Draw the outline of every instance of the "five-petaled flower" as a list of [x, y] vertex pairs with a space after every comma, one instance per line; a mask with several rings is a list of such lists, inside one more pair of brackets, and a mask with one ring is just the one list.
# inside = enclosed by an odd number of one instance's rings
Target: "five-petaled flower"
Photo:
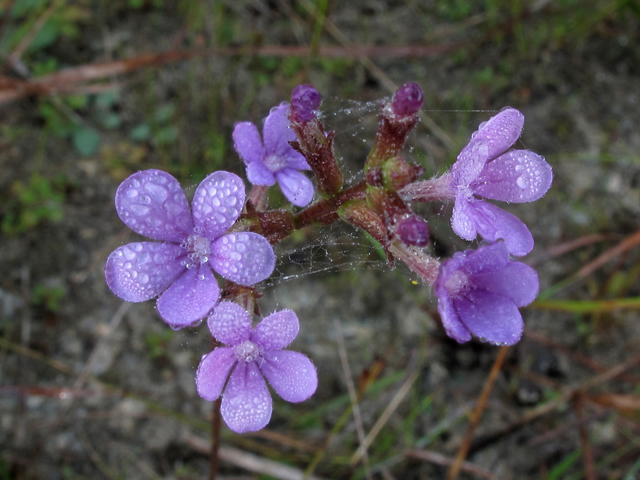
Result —
[[260, 430], [269, 422], [272, 410], [272, 400], [263, 376], [267, 379], [276, 392], [286, 401], [297, 403], [308, 399], [316, 390], [318, 381], [315, 367], [304, 354], [283, 349], [295, 339], [300, 328], [296, 314], [290, 310], [278, 311], [266, 317], [253, 330], [249, 314], [238, 304], [224, 301], [220, 303], [208, 320], [209, 329], [216, 339], [227, 346], [215, 348], [212, 352], [203, 356], [196, 375], [198, 394], [206, 400], [215, 401], [222, 393], [221, 414], [226, 424], [237, 433]]
[[297, 138], [290, 127], [289, 114], [290, 105], [285, 102], [278, 106], [273, 108], [265, 120], [263, 130], [264, 146], [257, 128], [252, 122], [240, 122], [235, 125], [233, 133], [234, 147], [247, 166], [247, 175], [249, 182], [255, 185], [271, 186], [278, 183], [285, 197], [293, 204], [300, 207], [308, 205], [313, 198], [314, 192], [313, 183], [299, 170], [310, 170], [309, 166], [303, 155], [293, 149], [289, 143]]
[[474, 336], [483, 341], [498, 345], [512, 345], [518, 342], [521, 337], [523, 329], [523, 320], [518, 308], [531, 303], [537, 295], [539, 287], [538, 276], [533, 268], [523, 263], [510, 260], [508, 251], [504, 242], [500, 241], [495, 243], [481, 246], [476, 250], [455, 253], [451, 258], [442, 264], [434, 287], [438, 302], [438, 309], [447, 335], [461, 343], [468, 341]]
[[235, 222], [242, 210], [245, 198], [245, 189], [242, 180], [234, 174], [222, 171], [215, 172], [205, 178], [195, 191], [191, 212], [186, 196], [176, 179], [167, 173], [157, 170], [147, 170], [133, 174], [119, 186], [115, 199], [117, 212], [122, 221], [135, 232], [160, 242], [136, 242], [119, 247], [109, 256], [105, 266], [105, 275], [108, 286], [116, 295], [127, 301], [141, 302], [160, 295], [157, 302], [158, 311], [162, 318], [174, 328], [187, 326], [207, 316], [219, 299], [220, 291], [212, 270], [229, 280], [247, 287], [270, 277], [275, 265], [275, 255], [269, 242], [260, 235], [250, 232], [225, 233]]
[[450, 185], [455, 196], [455, 203], [451, 222], [454, 233], [467, 240], [474, 240], [478, 234], [490, 243], [503, 238], [509, 251], [514, 256], [526, 255], [533, 247], [533, 239], [525, 224], [516, 217], [494, 205], [476, 198], [475, 195], [489, 199], [518, 203], [530, 202], [538, 199], [546, 193], [552, 182], [552, 169], [543, 157], [526, 150], [518, 150], [506, 151], [516, 142], [522, 131], [525, 117], [517, 109], [507, 108], [486, 122], [482, 124], [469, 143], [460, 153], [450, 172]]

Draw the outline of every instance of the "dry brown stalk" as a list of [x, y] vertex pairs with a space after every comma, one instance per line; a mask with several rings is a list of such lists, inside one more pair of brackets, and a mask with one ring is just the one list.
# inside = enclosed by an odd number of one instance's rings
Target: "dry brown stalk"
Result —
[[448, 472], [447, 480], [454, 480], [457, 478], [470, 447], [473, 434], [483, 412], [487, 402], [490, 393], [501, 369], [507, 354], [509, 347], [501, 347], [495, 360], [477, 403], [470, 422], [463, 442], [459, 449], [455, 459]]

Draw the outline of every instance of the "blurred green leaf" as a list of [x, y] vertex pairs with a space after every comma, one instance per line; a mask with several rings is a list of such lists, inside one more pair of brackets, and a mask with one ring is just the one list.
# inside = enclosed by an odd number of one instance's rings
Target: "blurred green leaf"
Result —
[[160, 145], [173, 143], [177, 139], [178, 131], [176, 127], [172, 126], [164, 128], [157, 131], [154, 135], [154, 140]]
[[77, 130], [73, 133], [73, 145], [80, 154], [86, 156], [91, 155], [97, 151], [100, 141], [100, 135], [93, 129], [88, 127], [84, 127]]
[[116, 128], [120, 126], [122, 122], [122, 120], [119, 114], [112, 112], [110, 112], [100, 116], [100, 121], [103, 127], [108, 129], [112, 129]]
[[12, 16], [15, 18], [23, 17], [31, 11], [36, 9], [46, 4], [48, 0], [16, 0], [13, 7], [12, 12]]
[[119, 99], [120, 95], [120, 91], [115, 89], [109, 91], [103, 92], [96, 95], [95, 103], [97, 107], [102, 109], [106, 109], [116, 104]]
[[28, 51], [32, 52], [36, 52], [45, 48], [54, 43], [58, 36], [60, 32], [59, 25], [49, 19], [43, 26], [29, 46]]
[[132, 129], [129, 136], [133, 140], [141, 141], [145, 140], [149, 138], [151, 133], [151, 127], [147, 124], [140, 124]]
[[158, 108], [155, 113], [155, 117], [156, 121], [160, 123], [164, 123], [170, 120], [173, 116], [175, 112], [176, 108], [175, 104], [169, 103]]

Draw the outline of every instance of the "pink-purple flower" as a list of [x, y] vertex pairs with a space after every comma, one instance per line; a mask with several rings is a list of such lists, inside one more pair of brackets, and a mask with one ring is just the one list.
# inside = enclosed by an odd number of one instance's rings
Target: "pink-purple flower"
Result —
[[450, 172], [450, 185], [455, 196], [455, 203], [451, 223], [455, 233], [466, 240], [474, 240], [478, 234], [488, 241], [504, 240], [510, 253], [517, 256], [527, 255], [533, 247], [533, 239], [525, 224], [513, 215], [477, 197], [516, 203], [530, 202], [538, 199], [546, 193], [552, 182], [552, 169], [544, 158], [528, 150], [518, 150], [506, 151], [516, 142], [522, 131], [525, 117], [517, 109], [507, 108], [486, 122], [482, 124], [469, 143], [459, 155]]
[[145, 170], [132, 175], [119, 186], [115, 199], [117, 213], [123, 222], [135, 232], [160, 242], [136, 242], [119, 247], [109, 257], [105, 266], [105, 275], [108, 286], [118, 297], [131, 302], [142, 302], [158, 296], [157, 309], [163, 320], [175, 328], [187, 326], [207, 316], [219, 299], [220, 291], [213, 271], [238, 284], [248, 286], [263, 281], [272, 274], [275, 264], [275, 255], [269, 242], [260, 235], [250, 232], [225, 233], [236, 221], [244, 207], [245, 189], [242, 180], [234, 174], [222, 171], [213, 173], [203, 180], [195, 191], [191, 210], [184, 192], [175, 178], [167, 173], [157, 170]]
[[214, 401], [222, 395], [221, 410], [222, 417], [229, 428], [238, 433], [261, 430], [269, 422], [272, 411], [272, 400], [264, 378], [266, 378], [274, 389], [284, 400], [295, 403], [302, 402], [315, 393], [318, 381], [316, 369], [310, 360], [303, 354], [285, 349], [295, 338], [300, 330], [297, 315], [292, 310], [282, 310], [265, 317], [253, 330], [250, 315], [238, 304], [224, 301], [220, 303], [208, 320], [209, 329], [216, 339], [227, 346], [217, 348], [202, 357], [196, 376], [197, 391], [204, 399]]
[[509, 252], [504, 242], [500, 241], [490, 244], [481, 246], [476, 250], [455, 253], [453, 257], [442, 264], [434, 287], [438, 302], [438, 309], [447, 335], [460, 343], [468, 341], [474, 336], [483, 341], [498, 345], [513, 345], [520, 340], [523, 330], [523, 320], [518, 308], [530, 304], [537, 295], [539, 288], [538, 276], [533, 268], [523, 263], [510, 260]]
[[272, 186], [277, 182], [286, 198], [293, 204], [300, 207], [308, 205], [313, 198], [314, 190], [312, 182], [299, 170], [311, 170], [303, 155], [293, 149], [288, 142], [296, 140], [295, 132], [290, 128], [289, 113], [290, 107], [288, 103], [284, 103], [273, 108], [265, 120], [263, 131], [264, 145], [257, 128], [252, 122], [240, 122], [236, 124], [233, 133], [234, 147], [246, 165], [248, 181], [254, 185]]

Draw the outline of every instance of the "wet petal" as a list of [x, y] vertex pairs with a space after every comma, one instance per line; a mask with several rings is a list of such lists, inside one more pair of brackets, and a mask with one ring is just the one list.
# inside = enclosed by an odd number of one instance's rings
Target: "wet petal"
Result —
[[470, 332], [481, 340], [497, 345], [513, 345], [520, 340], [523, 330], [523, 321], [520, 313], [512, 301], [500, 295], [482, 290], [470, 290], [465, 295], [452, 300], [459, 317]]
[[472, 339], [471, 334], [461, 321], [453, 305], [452, 301], [448, 296], [438, 297], [438, 304], [437, 308], [447, 335], [459, 343], [464, 343]]
[[269, 242], [261, 235], [251, 232], [242, 232], [226, 235], [213, 242], [211, 246], [211, 257], [209, 261], [215, 271], [225, 278], [241, 285], [249, 286], [261, 282], [270, 276], [275, 266], [275, 255]]
[[271, 186], [275, 184], [276, 180], [274, 174], [267, 168], [263, 162], [256, 162], [248, 165], [247, 168], [247, 178], [252, 185], [256, 185]]
[[260, 430], [267, 425], [270, 419], [272, 410], [272, 400], [265, 381], [257, 366], [254, 362], [239, 362], [233, 371], [222, 397], [221, 410], [222, 417], [230, 429], [238, 433]]
[[235, 150], [243, 160], [246, 165], [253, 163], [262, 163], [264, 158], [264, 150], [261, 138], [257, 128], [252, 122], [238, 122], [235, 125], [232, 135]]
[[484, 290], [501, 295], [512, 301], [516, 307], [522, 307], [527, 305], [535, 299], [539, 290], [539, 284], [537, 272], [531, 267], [521, 262], [511, 261], [501, 269], [497, 270], [477, 273], [472, 276], [472, 281], [480, 286]]
[[483, 170], [471, 186], [472, 190], [477, 194], [486, 198], [508, 202], [521, 203], [530, 202], [541, 198], [548, 190], [551, 184], [553, 176], [551, 167], [542, 157], [532, 152], [524, 150], [516, 150], [504, 154], [486, 164]]
[[243, 181], [235, 174], [223, 171], [218, 171], [211, 174], [203, 180], [196, 190], [192, 204], [195, 226], [201, 230], [201, 234], [213, 241], [221, 236], [233, 225], [243, 209], [245, 197], [245, 187]]
[[515, 256], [523, 256], [529, 253], [532, 249], [534, 244], [532, 236], [525, 224], [515, 216], [487, 202], [481, 201], [474, 201], [470, 206], [477, 231], [485, 240], [492, 242], [503, 239], [509, 252]]
[[266, 155], [273, 155], [284, 156], [288, 154], [292, 148], [288, 142], [296, 140], [295, 132], [292, 130], [288, 116], [290, 108], [289, 103], [282, 103], [278, 106], [272, 108], [264, 123], [263, 132], [265, 151]]
[[474, 275], [478, 273], [497, 271], [501, 271], [509, 264], [510, 260], [509, 252], [505, 243], [500, 241], [489, 244], [482, 245], [476, 250], [468, 250], [464, 252], [465, 259], [460, 268], [466, 275]]
[[214, 312], [209, 317], [207, 322], [212, 335], [219, 341], [227, 345], [235, 346], [250, 338], [252, 325], [250, 316], [246, 310], [239, 305], [235, 303], [227, 301], [223, 301], [216, 306]]
[[300, 353], [288, 350], [267, 352], [264, 355], [264, 360], [260, 367], [261, 371], [274, 389], [283, 399], [289, 402], [297, 403], [306, 400], [315, 393], [318, 383], [317, 371], [315, 367], [308, 357]]
[[300, 207], [303, 207], [307, 205], [313, 200], [314, 192], [314, 188], [312, 182], [302, 173], [296, 170], [289, 168], [285, 168], [275, 173], [275, 176], [285, 197], [293, 204]]
[[451, 221], [452, 228], [455, 233], [462, 238], [469, 241], [475, 240], [477, 233], [473, 216], [473, 212], [470, 208], [470, 201], [463, 195], [458, 195], [456, 198], [453, 210]]
[[263, 319], [256, 327], [251, 335], [251, 341], [261, 346], [264, 351], [275, 350], [280, 350], [288, 346], [296, 337], [299, 331], [299, 322], [296, 314], [292, 310], [286, 309], [271, 314]]
[[451, 189], [464, 189], [477, 178], [480, 173], [490, 159], [488, 145], [481, 140], [471, 140], [469, 144], [464, 148], [458, 156], [456, 161], [452, 166], [450, 171], [451, 185]]
[[190, 325], [199, 320], [204, 318], [215, 305], [219, 297], [219, 287], [209, 265], [203, 264], [197, 268], [189, 269], [159, 297], [157, 304], [158, 311], [163, 320], [173, 327], [178, 328]]
[[150, 238], [157, 240], [180, 243], [192, 232], [193, 226], [189, 205], [183, 190], [176, 179], [167, 173], [157, 170], [145, 170], [132, 175], [122, 182], [116, 193], [115, 202], [117, 212], [122, 221], [135, 232]]
[[107, 284], [114, 294], [127, 301], [134, 302], [141, 302], [155, 297], [168, 288], [181, 274], [186, 269], [181, 263], [179, 257], [185, 253], [181, 247], [171, 244], [152, 242], [139, 242], [125, 245], [117, 249], [108, 257], [105, 267], [105, 276]]
[[203, 398], [209, 401], [215, 401], [221, 394], [230, 372], [237, 361], [232, 348], [226, 347], [218, 347], [208, 354], [203, 356], [199, 365], [195, 378], [198, 394]]
[[493, 159], [502, 154], [513, 145], [520, 136], [524, 125], [524, 115], [516, 109], [507, 107], [505, 108], [496, 115], [480, 125], [479, 130], [472, 135], [473, 141], [481, 141], [487, 146], [489, 159]]

